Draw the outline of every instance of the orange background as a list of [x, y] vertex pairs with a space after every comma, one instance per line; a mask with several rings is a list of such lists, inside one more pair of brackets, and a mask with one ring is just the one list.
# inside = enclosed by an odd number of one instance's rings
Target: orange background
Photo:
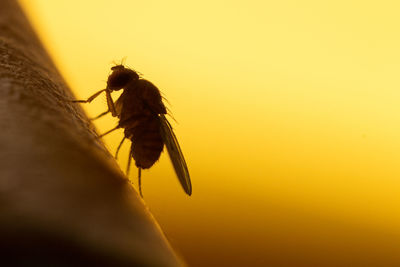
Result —
[[[159, 87], [170, 103], [169, 107], [178, 123], [172, 122], [189, 166], [193, 185], [193, 196], [188, 198], [178, 184], [167, 155], [163, 154], [159, 162], [143, 175], [144, 198], [172, 244], [191, 266], [400, 266], [400, 104], [400, 33], [399, 3], [394, 1], [322, 1], [310, 0], [256, 1], [226, 1], [218, 0], [190, 1], [124, 1], [20, 0], [22, 5], [55, 62], [78, 98], [83, 99], [103, 88], [113, 62], [127, 57], [126, 64], [138, 71]], [[83, 107], [92, 118], [106, 109], [105, 97]], [[113, 153], [124, 133], [116, 131], [103, 139]], [[113, 128], [117, 122], [108, 116], [95, 122], [100, 133]], [[120, 153], [121, 168], [125, 171], [128, 145]], [[130, 176], [136, 183], [136, 171]]]

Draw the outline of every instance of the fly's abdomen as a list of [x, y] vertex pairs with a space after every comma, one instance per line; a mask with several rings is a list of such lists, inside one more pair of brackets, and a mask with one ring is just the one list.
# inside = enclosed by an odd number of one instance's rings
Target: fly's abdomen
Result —
[[132, 141], [132, 149], [131, 153], [137, 167], [145, 169], [149, 168], [158, 160], [163, 149], [164, 143], [161, 135], [160, 128], [160, 122], [158, 116], [150, 116], [136, 121], [135, 127], [131, 128], [126, 128], [125, 135], [129, 137]]

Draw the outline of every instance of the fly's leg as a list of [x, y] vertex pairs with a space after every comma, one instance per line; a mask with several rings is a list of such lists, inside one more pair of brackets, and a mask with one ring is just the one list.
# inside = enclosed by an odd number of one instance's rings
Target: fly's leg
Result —
[[[93, 95], [88, 98], [89, 99], [83, 100], [73, 100], [70, 102], [79, 103], [89, 103], [93, 101], [96, 98], [103, 92], [106, 91], [108, 95], [109, 93], [110, 92], [106, 89], [104, 89], [97, 92]], [[91, 119], [91, 120], [95, 120], [105, 115], [109, 112], [111, 111], [109, 106], [109, 110], [100, 114], [97, 116]], [[108, 96], [107, 97], [108, 99]], [[115, 111], [115, 108], [114, 109]]]
[[129, 177], [130, 166], [131, 164], [132, 152], [132, 148], [131, 148], [128, 159], [127, 167], [126, 172], [126, 176]]
[[[132, 155], [133, 144], [132, 144], [129, 155], [127, 167], [126, 172], [126, 174], [129, 178], [130, 167], [133, 154]], [[140, 196], [143, 198], [143, 196], [141, 188], [141, 169], [142, 168], [138, 167], [138, 184]]]
[[95, 117], [90, 119], [91, 120], [96, 120], [102, 117], [110, 112], [109, 110], [108, 110], [104, 112]]
[[111, 91], [106, 89], [107, 104], [110, 112], [111, 112], [112, 116], [114, 117], [118, 116], [117, 111], [116, 113], [115, 105], [111, 96]]
[[138, 167], [138, 184], [140, 196], [143, 198], [143, 196], [141, 186], [141, 169], [142, 168]]
[[72, 102], [79, 103], [89, 103], [95, 99], [97, 97], [103, 92], [107, 90], [108, 89], [105, 89], [101, 90], [97, 92], [93, 95], [88, 98], [89, 99], [83, 100], [72, 100]]
[[89, 103], [95, 99], [97, 97], [103, 92], [106, 92], [107, 103], [108, 107], [108, 112], [103, 113], [96, 117], [95, 119], [99, 118], [109, 112], [111, 112], [112, 116], [115, 117], [118, 115], [115, 108], [115, 105], [112, 99], [111, 94], [111, 90], [110, 90], [106, 88], [97, 92], [93, 95], [88, 98], [89, 99], [83, 100], [72, 100], [72, 102], [79, 103]]
[[123, 142], [124, 142], [126, 138], [124, 135], [124, 137], [121, 141], [116, 151], [115, 155], [115, 159], [117, 160], [119, 151], [122, 146]]
[[115, 130], [119, 129], [121, 127], [119, 125], [114, 128], [98, 136], [100, 137], [100, 138], [114, 131]]

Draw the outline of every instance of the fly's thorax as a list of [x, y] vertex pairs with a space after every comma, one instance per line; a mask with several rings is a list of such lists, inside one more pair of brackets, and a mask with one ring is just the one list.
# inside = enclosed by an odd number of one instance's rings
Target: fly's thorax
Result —
[[160, 91], [154, 84], [149, 81], [144, 79], [140, 79], [136, 84], [141, 95], [141, 97], [146, 103], [146, 104], [149, 108], [154, 114], [166, 114], [166, 109], [164, 104], [163, 104], [161, 95]]

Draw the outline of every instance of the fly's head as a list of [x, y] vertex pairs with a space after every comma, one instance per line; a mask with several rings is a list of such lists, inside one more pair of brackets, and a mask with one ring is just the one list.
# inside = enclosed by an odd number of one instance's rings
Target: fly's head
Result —
[[112, 91], [116, 91], [126, 87], [129, 84], [138, 80], [139, 76], [135, 71], [128, 68], [126, 68], [122, 65], [116, 65], [111, 68], [112, 72], [109, 76], [107, 82], [107, 89], [108, 89]]

